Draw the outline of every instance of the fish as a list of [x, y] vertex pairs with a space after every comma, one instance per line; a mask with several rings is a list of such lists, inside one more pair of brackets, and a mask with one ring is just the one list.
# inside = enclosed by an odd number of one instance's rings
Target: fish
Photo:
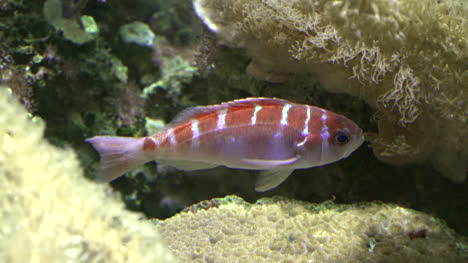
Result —
[[318, 107], [290, 102], [279, 98], [249, 97], [213, 105], [188, 108], [177, 115], [173, 121], [167, 125], [166, 129], [151, 136], [140, 137], [96, 136], [85, 140], [100, 154], [100, 160], [96, 175], [96, 182], [109, 182], [147, 162], [154, 161], [171, 165], [178, 169], [188, 171], [206, 169], [222, 166], [239, 169], [260, 170], [254, 190], [264, 192], [279, 186], [295, 170], [326, 165], [347, 157], [364, 142], [363, 130], [349, 118]]

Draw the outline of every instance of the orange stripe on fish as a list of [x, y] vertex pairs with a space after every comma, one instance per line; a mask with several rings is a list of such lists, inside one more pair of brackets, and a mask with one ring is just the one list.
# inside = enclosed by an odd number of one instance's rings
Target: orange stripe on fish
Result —
[[217, 112], [214, 114], [205, 116], [204, 118], [199, 118], [201, 117], [196, 118], [199, 124], [198, 126], [199, 131], [201, 134], [210, 132], [216, 129], [217, 125], [217, 121], [219, 117]]
[[190, 108], [179, 114], [168, 126], [166, 130], [152, 136], [137, 138], [98, 136], [86, 140], [99, 152], [101, 159], [97, 175], [98, 181], [110, 181], [150, 160], [163, 161], [183, 170], [207, 169], [221, 165], [234, 168], [262, 170], [256, 186], [256, 191], [264, 191], [274, 188], [286, 179], [293, 170], [324, 165], [346, 157], [361, 145], [364, 140], [361, 129], [353, 122], [345, 117], [323, 109], [307, 105], [297, 104], [285, 100], [273, 98], [248, 98], [215, 105]]
[[143, 147], [143, 151], [154, 151], [156, 149], [157, 143], [153, 137], [146, 137], [145, 139], [144, 137]]
[[175, 148], [176, 146], [179, 151], [187, 151], [191, 148], [193, 135], [191, 124], [190, 122], [185, 122], [173, 128], [173, 133], [175, 140]]
[[259, 104], [261, 108], [257, 113], [257, 118], [256, 125], [267, 124], [274, 124], [279, 125], [282, 118], [282, 110], [284, 106], [283, 104], [270, 104], [265, 105]]
[[250, 103], [245, 103], [241, 106], [233, 107], [228, 107], [227, 109], [227, 113], [225, 119], [225, 125], [221, 127], [221, 126], [217, 128], [220, 129], [235, 127], [239, 127], [248, 126], [251, 120], [251, 118], [254, 112], [254, 105]]
[[310, 117], [308, 123], [308, 131], [309, 133], [313, 132], [320, 131], [324, 128], [325, 124], [325, 123], [322, 122], [322, 118], [324, 113], [328, 116], [327, 111], [316, 108], [310, 108]]
[[303, 130], [305, 125], [309, 125], [306, 122], [307, 118], [307, 114], [308, 106], [300, 106], [296, 107], [292, 107], [288, 112], [288, 116], [287, 121], [290, 126], [294, 128], [298, 131], [302, 131]]

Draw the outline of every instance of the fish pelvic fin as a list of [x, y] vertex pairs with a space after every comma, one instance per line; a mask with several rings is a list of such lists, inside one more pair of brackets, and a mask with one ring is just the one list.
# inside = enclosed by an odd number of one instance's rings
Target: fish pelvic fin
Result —
[[86, 142], [91, 144], [95, 150], [100, 154], [100, 160], [96, 174], [96, 182], [105, 183], [109, 182], [115, 179], [150, 160], [145, 156], [142, 149], [144, 149], [147, 137], [139, 138], [126, 137], [108, 136], [97, 136], [85, 140]]
[[290, 174], [295, 170], [292, 166], [286, 166], [284, 167], [278, 167], [273, 169], [262, 171], [261, 171], [255, 186], [255, 190], [258, 192], [264, 192], [272, 189], [276, 187], [286, 180]]

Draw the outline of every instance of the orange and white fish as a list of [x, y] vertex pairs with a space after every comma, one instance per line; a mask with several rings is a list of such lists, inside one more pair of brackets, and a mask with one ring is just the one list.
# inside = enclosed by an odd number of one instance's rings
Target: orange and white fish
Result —
[[134, 138], [130, 137], [98, 136], [86, 140], [99, 152], [101, 158], [97, 174], [97, 181], [108, 182], [149, 161], [162, 161], [182, 170], [194, 170], [211, 168], [222, 165], [232, 168], [262, 170], [255, 188], [260, 193], [274, 188], [284, 181], [294, 170], [325, 165], [347, 157], [363, 143], [364, 139], [362, 131], [354, 122], [345, 117], [323, 109], [307, 105], [297, 104], [277, 98], [246, 98], [216, 105], [189, 108], [179, 114], [168, 126], [166, 130], [151, 136]]

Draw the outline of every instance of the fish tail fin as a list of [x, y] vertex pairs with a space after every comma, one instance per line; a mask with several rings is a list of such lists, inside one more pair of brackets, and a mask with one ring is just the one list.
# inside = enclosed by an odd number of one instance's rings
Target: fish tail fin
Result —
[[115, 179], [150, 160], [144, 156], [142, 149], [144, 142], [144, 138], [121, 137], [113, 136], [97, 136], [84, 140], [89, 143], [90, 143], [100, 156], [100, 161], [97, 169], [96, 178], [96, 182], [106, 183]]

